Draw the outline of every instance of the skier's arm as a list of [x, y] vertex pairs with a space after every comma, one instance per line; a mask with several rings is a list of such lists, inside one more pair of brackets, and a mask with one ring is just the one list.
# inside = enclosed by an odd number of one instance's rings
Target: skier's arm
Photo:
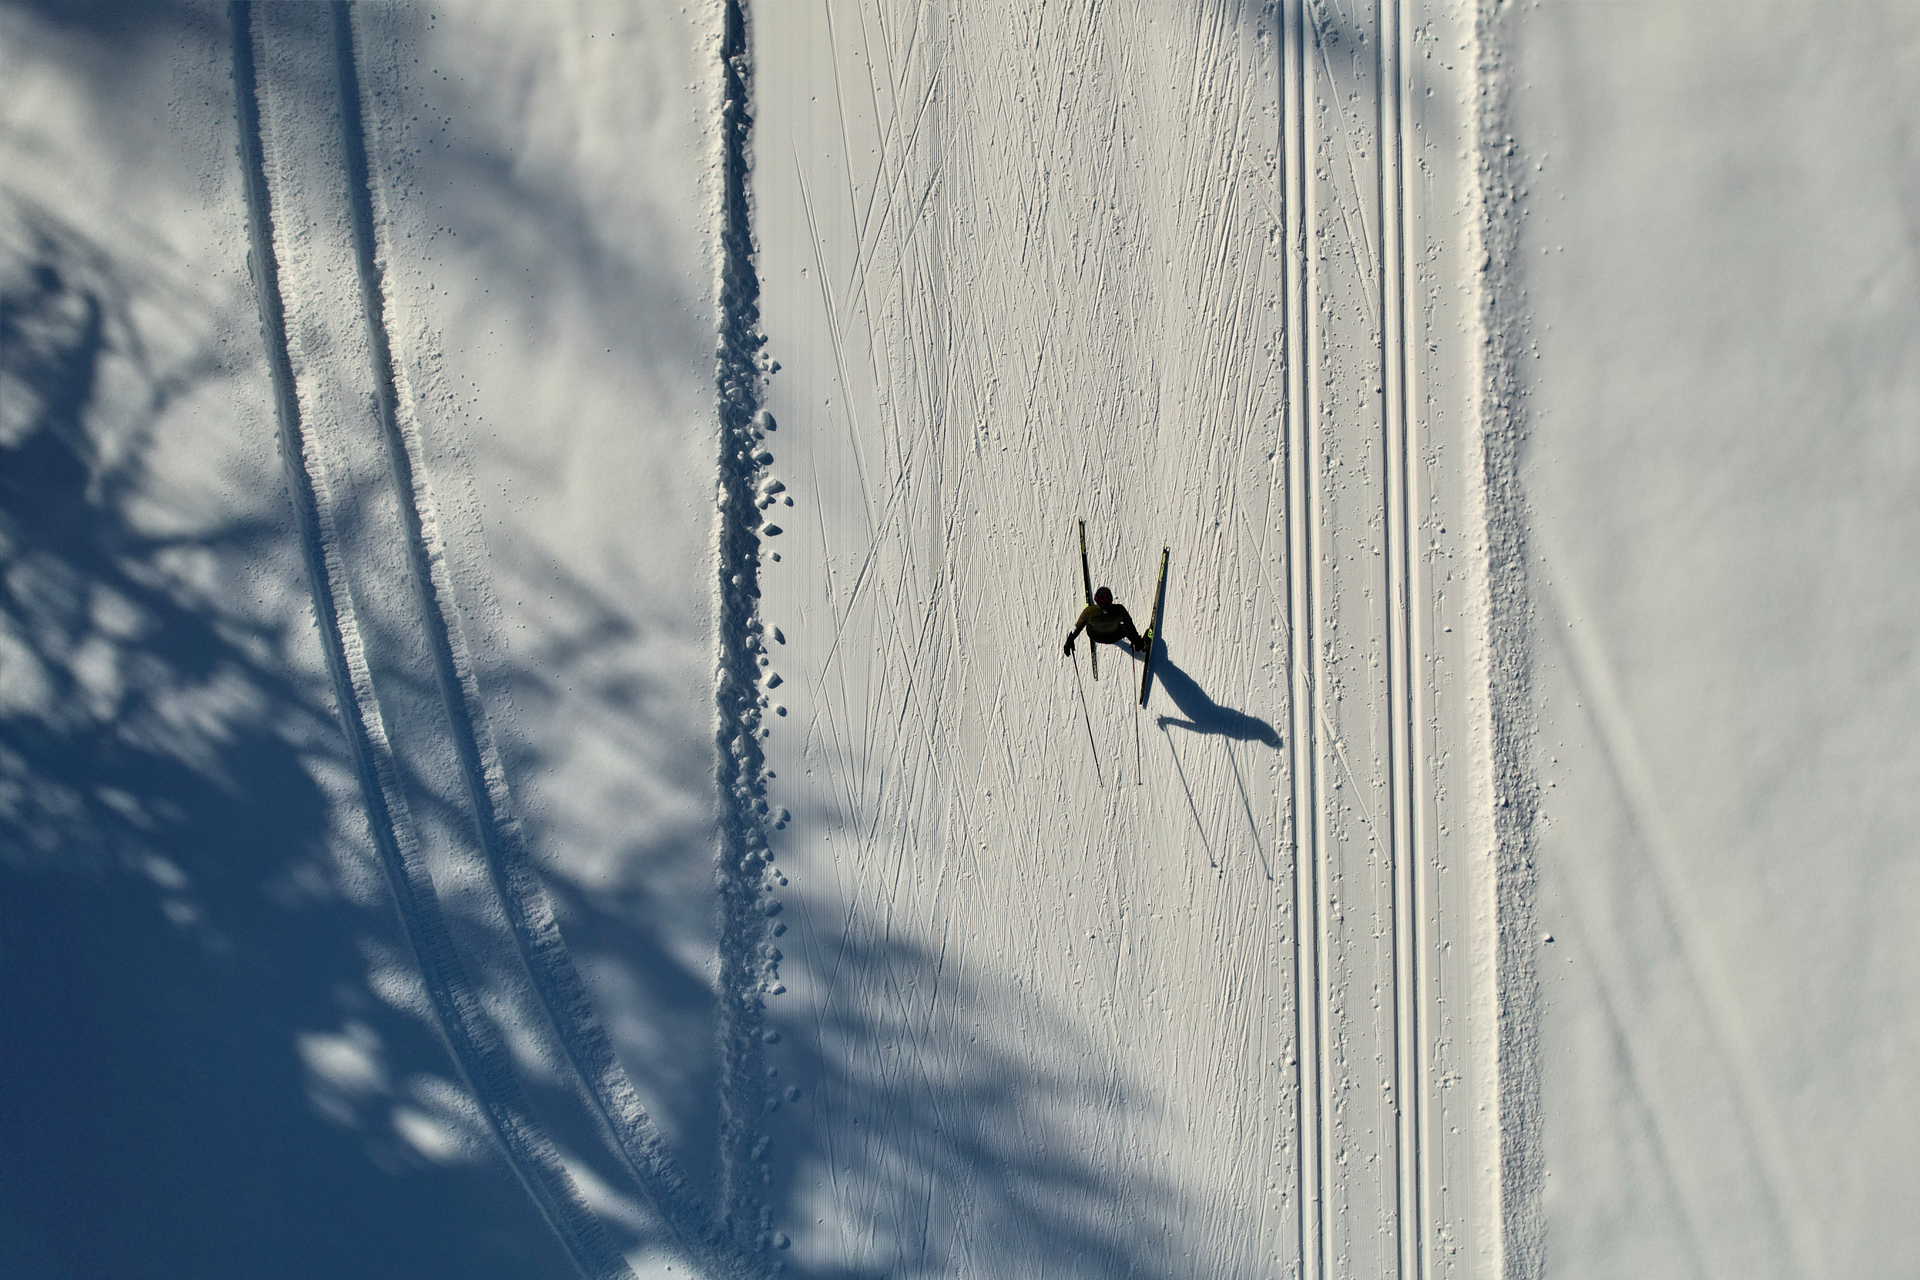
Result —
[[1094, 612], [1094, 606], [1089, 605], [1084, 609], [1068, 635], [1063, 650], [1063, 654], [1071, 655], [1078, 636], [1087, 624], [1089, 617]]

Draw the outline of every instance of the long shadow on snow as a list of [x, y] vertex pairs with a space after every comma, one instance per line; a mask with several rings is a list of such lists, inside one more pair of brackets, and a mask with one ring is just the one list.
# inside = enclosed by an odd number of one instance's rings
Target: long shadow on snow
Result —
[[[1097, 1045], [1063, 1053], [1075, 1032], [1066, 1020], [1033, 1019], [1016, 1042], [990, 1044], [973, 1023], [1009, 997], [955, 976], [954, 966], [899, 937], [865, 938], [856, 926], [839, 946], [832, 974], [810, 974], [811, 983], [834, 992], [823, 1008], [789, 1011], [782, 996], [770, 997], [767, 1023], [780, 1037], [768, 1050], [767, 1110], [760, 1120], [771, 1176], [764, 1198], [776, 1208], [763, 1233], [801, 1237], [790, 1251], [768, 1247], [763, 1255], [805, 1280], [866, 1280], [973, 1269], [983, 1274], [1153, 1278], [1178, 1275], [1178, 1196], [1166, 1185], [1121, 1178], [1081, 1148], [1070, 1120], [1091, 1111], [1119, 1113], [1144, 1107]], [[712, 1140], [712, 981], [695, 956], [673, 954], [664, 944], [690, 903], [647, 886], [647, 866], [680, 850], [634, 851], [639, 862], [617, 887], [584, 888], [552, 876], [548, 881], [577, 961], [592, 977], [606, 1024], [655, 1119], [682, 1150]], [[858, 1236], [825, 1241], [824, 1253], [859, 1260], [816, 1267], [807, 1260], [808, 1204], [823, 1196]], [[1029, 1045], [1046, 1045], [1049, 1057], [1078, 1064], [1070, 1070], [1038, 1071]], [[782, 892], [796, 923], [807, 911], [790, 887]]]
[[1157, 722], [1161, 728], [1178, 728], [1198, 734], [1218, 736], [1240, 741], [1256, 741], [1277, 749], [1281, 744], [1281, 735], [1269, 721], [1218, 704], [1181, 668], [1173, 663], [1162, 642], [1154, 664], [1154, 680], [1187, 719], [1159, 716]]

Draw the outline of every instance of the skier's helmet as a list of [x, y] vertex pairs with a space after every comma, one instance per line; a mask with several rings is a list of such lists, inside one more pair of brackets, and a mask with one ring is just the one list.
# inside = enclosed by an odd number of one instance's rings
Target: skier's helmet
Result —
[[1110, 589], [1103, 586], [1095, 592], [1095, 602], [1101, 606], [1107, 606], [1111, 604], [1113, 600], [1113, 596]]

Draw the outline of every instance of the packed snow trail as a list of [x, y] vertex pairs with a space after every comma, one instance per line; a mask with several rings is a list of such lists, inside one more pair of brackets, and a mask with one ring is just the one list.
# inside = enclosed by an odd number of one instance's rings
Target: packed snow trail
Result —
[[[760, 580], [772, 649], [768, 753], [789, 922], [776, 1063], [796, 1088], [766, 1123], [786, 1201], [825, 1209], [795, 1216], [795, 1263], [936, 1274], [1485, 1275], [1499, 1256], [1492, 858], [1485, 698], [1473, 694], [1483, 635], [1474, 218], [1472, 14], [1452, 6], [1286, 6], [1170, 17], [1149, 6], [1069, 13], [826, 4], [758, 10], [756, 210], [781, 505], [770, 508]], [[1163, 543], [1172, 556], [1156, 679], [1181, 716], [1157, 715], [1142, 763], [1133, 758], [1133, 679], [1085, 685], [1096, 759], [1079, 748], [1081, 705], [1057, 644], [1081, 594], [1069, 538], [1084, 514], [1094, 563], [1122, 601], [1150, 604]]]

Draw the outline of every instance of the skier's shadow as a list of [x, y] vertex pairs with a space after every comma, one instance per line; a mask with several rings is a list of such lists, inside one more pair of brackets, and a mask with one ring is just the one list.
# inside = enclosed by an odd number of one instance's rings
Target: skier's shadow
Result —
[[1270, 723], [1255, 716], [1219, 705], [1185, 672], [1173, 662], [1163, 642], [1156, 642], [1159, 649], [1155, 659], [1154, 677], [1186, 719], [1160, 716], [1157, 723], [1163, 728], [1181, 728], [1195, 733], [1226, 737], [1233, 740], [1256, 741], [1277, 749], [1281, 744], [1280, 734]]

